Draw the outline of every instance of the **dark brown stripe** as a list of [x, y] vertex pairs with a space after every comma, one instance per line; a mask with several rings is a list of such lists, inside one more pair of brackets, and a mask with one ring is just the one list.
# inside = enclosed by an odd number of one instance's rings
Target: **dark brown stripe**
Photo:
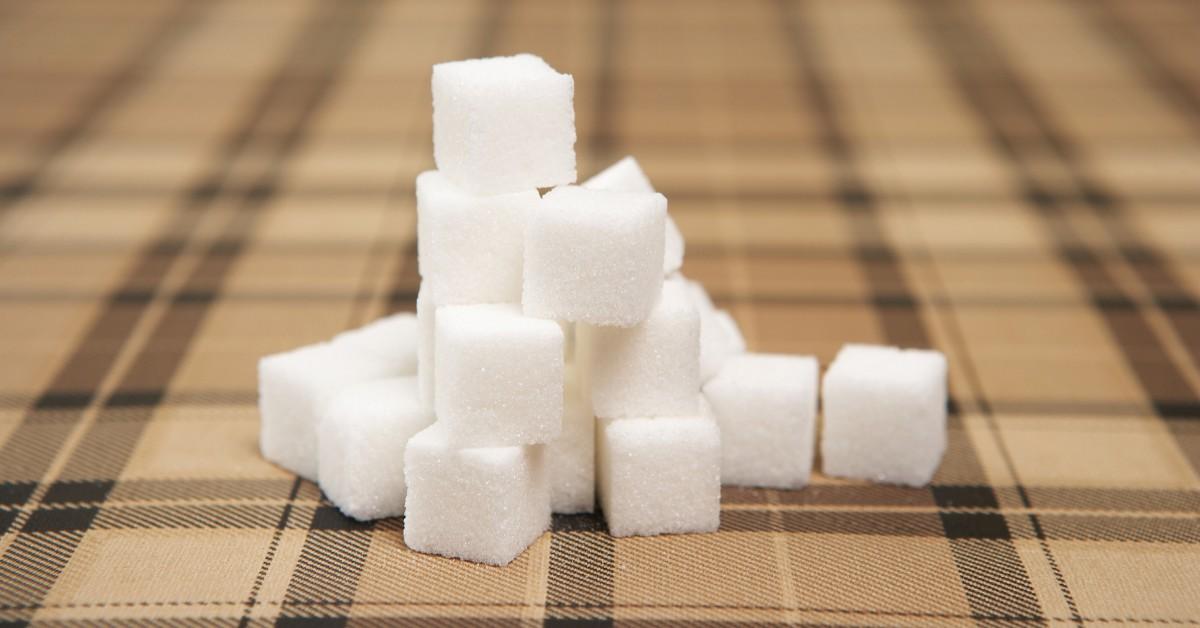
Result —
[[[793, 47], [799, 70], [798, 81], [821, 123], [823, 144], [837, 167], [842, 204], [850, 220], [856, 248], [872, 294], [900, 294], [900, 298], [877, 304], [885, 339], [890, 344], [908, 347], [930, 347], [931, 341], [897, 252], [889, 244], [886, 229], [879, 216], [878, 200], [857, 171], [853, 146], [843, 130], [834, 94], [823, 74], [819, 44], [819, 32], [806, 24], [806, 4], [791, 5], [781, 0], [780, 5], [787, 38]], [[973, 613], [1037, 616], [1042, 614], [1028, 574], [1019, 561], [1007, 527], [977, 527], [977, 520], [943, 514], [942, 519], [934, 521], [938, 534], [948, 535], [957, 568]], [[965, 478], [982, 484], [986, 478], [972, 443], [963, 431], [957, 413], [952, 412], [948, 427], [948, 451], [938, 477], [950, 475], [960, 482]], [[984, 550], [994, 556], [994, 563], [989, 566], [974, 560], [974, 546], [964, 546], [974, 539], [957, 538], [953, 525], [963, 524], [966, 530], [1003, 530]], [[997, 502], [994, 493], [988, 488], [983, 501]]]
[[[1110, 226], [1115, 202], [1111, 195], [1088, 177], [1078, 165], [1073, 147], [1066, 142], [1009, 64], [983, 23], [973, 17], [967, 7], [941, 5], [938, 11], [929, 6], [926, 25], [943, 51], [942, 58], [955, 61], [950, 66], [958, 85], [985, 124], [998, 151], [1007, 158], [1022, 189], [1056, 243], [1060, 257], [1086, 289], [1126, 360], [1160, 417], [1178, 417], [1181, 408], [1196, 408], [1195, 396], [1157, 338], [1141, 310], [1134, 306], [1100, 259], [1073, 230], [1069, 213], [1024, 161], [1024, 150], [1045, 146], [1065, 166], [1087, 207]], [[1048, 518], [1031, 515], [1029, 520], [1076, 622], [1080, 622], [1080, 613], [1046, 540], [1051, 534], [1043, 524]], [[1021, 138], [1010, 134], [1009, 127], [993, 122], [1000, 119], [1023, 120], [1032, 133]], [[1168, 420], [1182, 446], [1187, 438], [1179, 433], [1188, 428]], [[985, 81], [1003, 91], [989, 93], [982, 85]], [[1200, 461], [1200, 452], [1193, 450], [1190, 456], [1195, 467]], [[1032, 502], [1024, 489], [1021, 496], [1027, 507]]]
[[[1200, 520], [1190, 516], [1194, 511], [1177, 511], [1177, 516], [1132, 515], [1129, 511], [1038, 514], [1041, 531], [1034, 529], [1023, 514], [1006, 514], [995, 509], [935, 509], [904, 510], [861, 505], [857, 508], [780, 510], [776, 507], [723, 509], [720, 534], [785, 532], [791, 534], [947, 538], [952, 541], [992, 541], [1011, 546], [1010, 539], [1131, 543], [1153, 543], [1187, 545], [1200, 544]], [[148, 530], [183, 529], [307, 530], [309, 535], [301, 562], [309, 566], [297, 572], [288, 602], [299, 605], [323, 599], [341, 599], [340, 594], [319, 589], [321, 581], [342, 589], [353, 589], [365, 557], [357, 552], [362, 548], [338, 545], [338, 537], [358, 538], [368, 545], [372, 534], [402, 535], [402, 519], [394, 518], [363, 524], [346, 518], [334, 507], [311, 499], [303, 503], [281, 499], [271, 503], [152, 504], [42, 505], [24, 525], [16, 540], [34, 536], [101, 529]], [[604, 561], [596, 562], [590, 558], [613, 542], [599, 516], [585, 515], [586, 523], [556, 521], [552, 542], [558, 544], [564, 560], [550, 564], [549, 584], [559, 619], [599, 619], [597, 610], [611, 606], [615, 574]], [[59, 540], [54, 553], [65, 553], [71, 542]], [[49, 558], [44, 544], [25, 539], [41, 549], [41, 559]], [[281, 517], [288, 508], [293, 514], [284, 522]], [[335, 555], [343, 562], [331, 564], [328, 560]], [[997, 547], [987, 551], [1005, 552]]]
[[1082, 13], [1102, 38], [1124, 53], [1138, 70], [1143, 81], [1162, 96], [1164, 100], [1172, 105], [1200, 138], [1200, 92], [1194, 86], [1195, 77], [1179, 76], [1157, 51], [1152, 38], [1136, 25], [1134, 20], [1122, 17], [1121, 12], [1138, 11], [1139, 3], [1124, 3], [1120, 5], [1109, 0], [1077, 0], [1070, 5]]
[[[42, 499], [43, 504], [86, 506], [104, 503], [117, 507], [131, 502], [244, 501], [300, 500], [314, 503], [321, 498], [317, 486], [303, 482], [298, 489], [291, 479], [134, 479], [124, 480], [60, 481], [50, 485]], [[984, 484], [937, 484], [928, 489], [868, 484], [828, 484], [811, 486], [795, 491], [725, 486], [722, 490], [722, 504], [742, 510], [775, 510], [774, 504], [815, 508], [848, 506], [869, 510], [884, 508], [993, 510], [1000, 508], [991, 486]], [[1200, 491], [1184, 489], [1118, 489], [1035, 485], [1024, 487], [1032, 508], [1042, 510], [1093, 511], [1120, 513], [1190, 513], [1200, 511]], [[606, 528], [599, 515], [561, 515], [555, 517], [553, 527], [555, 533], [600, 533]], [[0, 504], [21, 504], [27, 496], [14, 484], [0, 485]], [[13, 498], [6, 499], [5, 486], [12, 492]]]
[[1116, 517], [1096, 515], [1054, 515], [1041, 515], [1046, 535], [1053, 540], [1118, 542], [1163, 543], [1193, 545], [1200, 543], [1200, 520], [1188, 518]]
[[43, 142], [39, 148], [37, 157], [27, 173], [0, 185], [0, 212], [37, 192], [49, 168], [64, 151], [86, 137], [103, 117], [121, 104], [124, 99], [148, 78], [156, 74], [156, 64], [165, 58], [169, 49], [184, 39], [212, 5], [208, 3], [197, 3], [180, 0], [142, 44], [133, 48], [114, 73], [97, 81], [99, 86], [80, 106], [68, 125], [59, 129]]
[[837, 186], [835, 194], [850, 225], [854, 240], [854, 248], [871, 293], [891, 292], [907, 297], [896, 300], [893, 307], [881, 308], [877, 311], [887, 342], [906, 347], [929, 347], [930, 339], [922, 320], [897, 253], [891, 245], [879, 216], [878, 201], [873, 190], [868, 187], [858, 172], [854, 147], [844, 132], [838, 106], [821, 64], [821, 52], [817, 45], [818, 32], [808, 24], [805, 15], [808, 6], [802, 2], [790, 4], [785, 0], [779, 3], [786, 41], [791, 45], [797, 68], [796, 82], [801, 94], [811, 106], [820, 122], [820, 143], [836, 168]]
[[[1200, 304], [1187, 281], [1182, 280], [1167, 256], [1147, 242], [1130, 222], [1126, 206], [1127, 199], [1118, 199], [1111, 191], [1103, 190], [1098, 183], [1087, 181], [1087, 187], [1101, 190], [1102, 209], [1110, 210], [1097, 212], [1103, 223], [1118, 243], [1122, 255], [1155, 297], [1156, 302], [1182, 341], [1194, 364], [1200, 367]], [[1200, 92], [1190, 87], [1187, 79], [1179, 77], [1157, 52], [1154, 46], [1130, 20], [1122, 19], [1112, 1], [1076, 2], [1071, 5], [1081, 10], [1091, 24], [1131, 60], [1145, 82], [1176, 108], [1182, 118], [1188, 122], [1196, 136], [1200, 138]], [[1073, 176], [1086, 181], [1089, 177], [1075, 162], [1071, 151], [1063, 154], [1070, 166]], [[1200, 452], [1192, 452], [1193, 465], [1200, 463]], [[1128, 11], [1137, 5], [1132, 5], [1119, 10]]]
[[[1178, 421], [1180, 408], [1200, 407], [1200, 397], [1192, 388], [1144, 314], [1095, 254], [1070, 227], [1067, 209], [1057, 203], [1024, 167], [1019, 173], [1028, 196], [1060, 246], [1071, 244], [1071, 251], [1060, 250], [1060, 254], [1089, 293], [1109, 331], [1146, 396], [1174, 434], [1194, 468], [1200, 471], [1200, 448], [1188, 447], [1194, 429]], [[1165, 288], [1164, 298], [1173, 299], [1176, 307], [1164, 308], [1164, 314], [1185, 340], [1186, 348], [1195, 358], [1198, 314], [1195, 299], [1161, 254], [1138, 240], [1135, 230], [1128, 224], [1122, 201], [1089, 175], [1078, 161], [1077, 151], [1004, 56], [1004, 52], [987, 31], [986, 25], [964, 9], [957, 25], [962, 28], [967, 18], [974, 22], [961, 42], [971, 45], [992, 74], [992, 81], [1000, 81], [1009, 97], [1002, 101], [1010, 115], [1025, 120], [1061, 164], [1086, 202], [1085, 206], [1102, 222], [1117, 243], [1120, 252], [1150, 288]], [[1023, 154], [1011, 149], [1005, 152], [1011, 160], [1020, 161]], [[1004, 147], [1016, 147], [1011, 139], [997, 144]]]

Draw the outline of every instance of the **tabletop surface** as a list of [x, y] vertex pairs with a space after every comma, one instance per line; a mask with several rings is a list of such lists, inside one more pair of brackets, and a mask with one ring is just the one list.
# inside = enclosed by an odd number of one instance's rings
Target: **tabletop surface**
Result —
[[[0, 1], [0, 535], [0, 623], [152, 619], [219, 624], [410, 619], [416, 623], [622, 623], [1075, 624], [1200, 622], [1200, 2], [777, 1], [221, 2]], [[718, 534], [612, 539], [598, 516], [563, 517], [512, 565], [500, 569], [412, 553], [403, 546], [401, 520], [354, 525], [321, 499], [320, 492], [259, 457], [255, 364], [260, 356], [319, 340], [392, 311], [412, 310], [417, 285], [412, 181], [431, 164], [429, 71], [440, 60], [532, 51], [575, 76], [579, 171], [586, 176], [627, 153], [640, 159], [688, 239], [684, 273], [702, 281], [739, 322], [753, 350], [817, 355], [825, 365], [845, 341], [938, 347], [950, 360], [949, 450], [930, 488], [910, 489], [815, 478], [804, 491], [725, 488]]]

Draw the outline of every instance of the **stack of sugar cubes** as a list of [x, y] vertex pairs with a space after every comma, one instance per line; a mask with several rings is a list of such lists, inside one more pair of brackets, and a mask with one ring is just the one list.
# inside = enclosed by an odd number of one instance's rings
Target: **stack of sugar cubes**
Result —
[[[748, 353], [734, 317], [715, 307], [703, 286], [680, 275], [685, 243], [666, 206], [636, 161], [629, 156], [576, 187], [573, 77], [558, 73], [537, 56], [523, 55], [438, 64], [432, 73], [435, 170], [416, 177], [420, 286], [415, 314], [396, 314], [323, 343], [263, 358], [259, 364], [263, 456], [319, 484], [330, 501], [356, 520], [404, 515], [404, 541], [412, 550], [506, 565], [549, 528], [551, 513], [590, 513], [599, 504], [613, 536], [708, 532], [719, 528], [721, 483], [798, 489], [809, 482], [817, 428], [818, 364], [812, 357]], [[822, 446], [826, 472], [834, 475], [917, 485], [927, 483], [944, 449], [945, 367], [941, 354], [849, 345], [825, 376], [826, 418]]]

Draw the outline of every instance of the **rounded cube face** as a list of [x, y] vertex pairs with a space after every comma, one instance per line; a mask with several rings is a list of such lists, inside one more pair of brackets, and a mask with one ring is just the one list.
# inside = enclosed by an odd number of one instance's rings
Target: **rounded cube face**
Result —
[[501, 57], [436, 64], [432, 75], [434, 143], [434, 156], [437, 167], [463, 189], [475, 194], [499, 194], [572, 183], [576, 180], [574, 142], [573, 77], [557, 72], [537, 56], [525, 54], [512, 57]]
[[318, 429], [319, 481], [323, 492], [347, 516], [361, 521], [403, 515], [406, 490], [403, 470], [405, 445], [409, 439], [431, 423], [431, 418], [421, 410], [416, 378], [409, 376], [374, 380], [343, 387], [329, 402], [322, 413]]
[[731, 485], [798, 488], [808, 484], [813, 460], [818, 379], [818, 366], [814, 357], [759, 354], [745, 354], [730, 359], [715, 377], [704, 386], [704, 394], [721, 428], [722, 446], [722, 483]]
[[[656, 191], [634, 157], [627, 156], [584, 182], [581, 186], [589, 189], [651, 193]], [[668, 215], [666, 219], [663, 270], [665, 276], [681, 269], [685, 248], [683, 236], [673, 219]]]
[[524, 317], [516, 305], [441, 306], [436, 313], [435, 368], [436, 372], [435, 403], [438, 420], [445, 423], [452, 439], [461, 447], [482, 447], [543, 443], [555, 439], [561, 431], [563, 403], [563, 332], [555, 321]]
[[499, 565], [509, 563], [549, 527], [550, 499], [543, 446], [460, 449], [450, 443], [444, 426], [440, 421], [411, 439], [405, 453], [405, 474], [408, 484], [404, 532], [405, 543], [413, 550]]
[[575, 369], [568, 369], [564, 394], [564, 411], [562, 431], [559, 438], [545, 446], [547, 463], [551, 485], [551, 505], [554, 513], [568, 514], [594, 511], [595, 464], [594, 445], [595, 427], [590, 398], [579, 381], [579, 372]]
[[629, 327], [644, 320], [656, 302], [663, 280], [662, 266], [667, 200], [661, 194], [631, 193], [591, 190], [574, 186], [554, 189], [544, 197], [530, 217], [525, 244], [525, 265], [522, 305], [528, 315], [607, 326]]
[[707, 292], [699, 282], [688, 280], [686, 282], [691, 297], [700, 313], [700, 370], [701, 380], [706, 382], [715, 376], [725, 362], [733, 356], [744, 352], [746, 347], [739, 328], [728, 312], [716, 309]]
[[824, 420], [821, 441], [823, 469], [829, 475], [916, 486], [927, 484], [936, 470], [946, 445], [946, 362], [941, 354], [928, 351], [899, 351], [894, 349], [852, 346], [842, 351], [827, 372], [822, 385]]
[[599, 485], [602, 505], [611, 535], [622, 536], [715, 531], [720, 523], [720, 460], [721, 438], [717, 425], [707, 416], [686, 417], [609, 419], [599, 419], [597, 436]]
[[410, 313], [399, 313], [379, 319], [359, 328], [340, 333], [334, 338], [333, 343], [352, 350], [359, 351], [376, 356], [380, 359], [395, 361], [397, 374], [408, 375], [415, 374], [417, 366], [418, 324], [416, 316]]
[[697, 392], [700, 388], [699, 365], [700, 317], [682, 282], [672, 280], [664, 284], [660, 298], [646, 320], [630, 328], [604, 327], [587, 327], [581, 338], [581, 353], [590, 371], [594, 412], [600, 417], [683, 416], [697, 413]]
[[418, 263], [421, 276], [431, 284], [432, 298], [440, 304], [516, 303], [521, 297], [524, 236], [527, 213], [541, 200], [536, 188], [517, 193], [483, 196], [468, 194], [454, 184], [440, 171], [427, 171], [417, 177], [416, 185], [418, 220]]
[[368, 380], [399, 375], [397, 371], [401, 363], [397, 360], [383, 360], [373, 353], [364, 351], [352, 345], [335, 342], [319, 344], [265, 357], [259, 363], [259, 400], [261, 415], [260, 447], [265, 458], [309, 480], [316, 481], [318, 476], [317, 425], [320, 412], [332, 396], [344, 386]]

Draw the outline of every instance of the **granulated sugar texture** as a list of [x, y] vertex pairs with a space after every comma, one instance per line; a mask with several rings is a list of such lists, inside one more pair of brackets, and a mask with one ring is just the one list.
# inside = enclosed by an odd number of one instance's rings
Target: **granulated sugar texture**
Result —
[[[404, 516], [404, 542], [412, 550], [501, 566], [510, 562], [548, 530], [552, 513], [595, 513], [598, 504], [613, 536], [714, 532], [720, 525], [722, 484], [801, 490], [811, 482], [818, 434], [825, 475], [917, 486], [930, 482], [946, 446], [946, 360], [939, 352], [847, 345], [819, 384], [819, 365], [813, 356], [747, 353], [747, 343], [730, 308], [739, 294], [714, 294], [681, 274], [686, 246], [668, 205], [634, 157], [626, 157], [576, 187], [574, 80], [531, 54], [437, 64], [432, 73], [435, 169], [416, 176], [420, 288], [414, 314], [395, 314], [324, 342], [261, 358], [259, 369], [262, 456], [309, 480], [319, 481], [326, 498], [355, 520]], [[818, 392], [824, 396], [824, 426], [819, 426]]]

